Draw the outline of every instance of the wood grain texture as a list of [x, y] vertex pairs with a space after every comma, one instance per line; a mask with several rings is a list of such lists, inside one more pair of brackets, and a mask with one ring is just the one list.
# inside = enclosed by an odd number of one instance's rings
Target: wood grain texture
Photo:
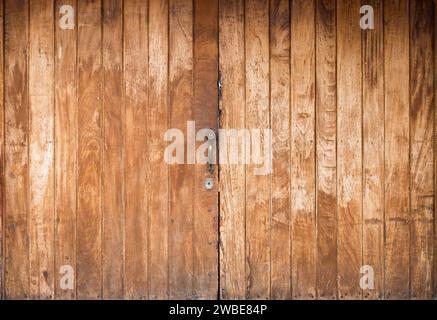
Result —
[[103, 116], [102, 193], [103, 209], [102, 236], [102, 276], [103, 298], [110, 299], [121, 299], [124, 295], [124, 252], [125, 244], [124, 223], [125, 219], [124, 204], [124, 131], [125, 118], [124, 101], [123, 46], [123, 11], [122, 2], [117, 0], [103, 0], [103, 37], [102, 41], [103, 53]]
[[289, 126], [290, 120], [290, 20], [289, 0], [270, 0], [270, 103], [272, 138], [272, 165], [271, 188], [271, 287], [271, 299], [291, 299], [291, 224], [290, 201], [290, 130]]
[[[232, 164], [220, 166], [220, 295], [221, 299], [243, 299], [246, 295], [246, 266], [245, 219], [246, 169], [243, 161]], [[245, 29], [244, 25], [245, 17], [244, 0], [219, 0], [219, 37], [220, 69], [223, 86], [222, 94], [220, 98], [221, 121], [220, 127], [224, 129], [241, 129], [245, 128]], [[229, 152], [229, 146], [223, 143], [232, 137], [220, 135], [220, 162], [225, 159], [225, 150]], [[239, 155], [245, 156], [239, 151]]]
[[434, 141], [433, 145], [434, 151], [434, 239], [433, 262], [433, 298], [436, 299], [437, 297], [437, 231], [436, 233], [437, 227], [437, 98], [435, 93], [437, 86], [437, 35], [437, 5], [434, 3], [434, 61], [434, 105], [433, 103], [434, 111], [434, 133], [433, 137]]
[[411, 216], [410, 220], [411, 232], [410, 257], [411, 273], [410, 295], [412, 299], [429, 299], [433, 297], [432, 278], [434, 217], [433, 146], [434, 108], [433, 104], [434, 92], [433, 72], [434, 68], [433, 55], [433, 6], [431, 1], [410, 1], [410, 143], [410, 177], [411, 199]]
[[33, 35], [29, 39], [29, 152], [29, 211], [28, 230], [29, 242], [30, 298], [50, 299], [54, 297], [54, 151], [54, 20], [53, 13], [55, 8], [52, 0], [30, 2], [29, 32]]
[[70, 1], [57, 0], [55, 10], [55, 140], [55, 248], [55, 299], [76, 299], [76, 280], [73, 284], [73, 289], [60, 288], [61, 280], [65, 274], [64, 266], [71, 266], [74, 272], [73, 276], [76, 276], [76, 189], [77, 165], [77, 82], [77, 25], [76, 14], [74, 20], [75, 28], [71, 30], [61, 29], [59, 21], [61, 14], [61, 6], [66, 5], [77, 7], [76, 0]]
[[384, 292], [384, 80], [383, 15], [383, 1], [364, 2], [374, 8], [374, 29], [362, 31], [362, 72], [363, 82], [362, 86], [363, 120], [363, 245], [363, 265], [372, 266], [374, 273], [374, 288], [364, 290], [363, 299], [382, 299]]
[[102, 121], [103, 117], [102, 110], [103, 90], [102, 47], [102, 9], [100, 1], [89, 0], [87, 1], [79, 1], [78, 6], [78, 148], [77, 152], [78, 162], [77, 191], [77, 295], [78, 299], [93, 299], [102, 298], [102, 151]]
[[[148, 219], [147, 206], [147, 168], [148, 160], [147, 145], [148, 141], [147, 128], [148, 91], [148, 6], [146, 1], [125, 1], [124, 6], [124, 65], [125, 87], [125, 121], [124, 125], [125, 135], [125, 214], [125, 235], [126, 239], [125, 248], [125, 297], [129, 299], [148, 299], [148, 259], [148, 241], [147, 223]], [[150, 112], [154, 112], [151, 107]]]
[[[195, 299], [213, 299], [217, 297], [218, 279], [218, 252], [217, 248], [218, 234], [218, 181], [217, 168], [214, 164], [214, 173], [209, 173], [207, 165], [197, 164], [195, 170], [194, 209], [193, 260], [193, 293]], [[194, 36], [194, 50], [193, 89], [194, 96], [193, 105], [194, 119], [196, 123], [196, 131], [204, 129], [217, 129], [217, 117], [218, 101], [217, 97], [218, 63], [218, 0], [194, 0], [194, 24], [193, 28]], [[206, 177], [214, 180], [214, 186], [212, 190], [207, 190], [204, 185]], [[204, 139], [195, 142], [198, 148], [205, 143]]]
[[29, 267], [29, 239], [28, 235], [29, 183], [28, 175], [29, 165], [28, 153], [29, 141], [28, 137], [29, 119], [28, 75], [27, 66], [28, 50], [27, 46], [28, 36], [28, 1], [5, 0], [5, 68], [4, 72], [5, 90], [5, 178], [5, 223], [4, 247], [5, 261], [4, 269], [5, 275], [5, 297], [9, 299], [23, 299], [30, 298]]
[[[437, 6], [433, 0], [147, 0], [8, 0], [0, 1], [0, 124], [0, 299], [281, 299], [431, 299], [437, 296], [436, 153]], [[187, 153], [205, 145], [205, 136], [194, 143], [183, 142], [185, 164], [167, 164], [163, 156], [169, 143], [164, 136], [169, 128], [179, 129], [185, 138], [195, 139], [196, 130], [221, 127], [219, 142], [220, 163], [211, 175], [207, 166]], [[373, 6], [374, 29], [360, 30], [360, 6]], [[64, 4], [74, 8], [74, 28], [65, 30], [60, 23]], [[374, 289], [361, 289], [360, 280], [368, 269], [360, 270], [363, 265], [373, 267]], [[266, 164], [265, 143], [272, 144], [272, 174], [258, 171]], [[73, 269], [73, 287], [65, 289], [66, 266]], [[214, 179], [214, 189], [205, 190], [205, 177]], [[196, 126], [187, 129], [187, 121], [195, 121]], [[216, 80], [221, 79], [222, 88], [219, 92]], [[272, 129], [271, 138], [263, 129]]]
[[[169, 167], [163, 160], [163, 151], [166, 145], [163, 139], [163, 134], [169, 125], [168, 86], [168, 41], [169, 37], [168, 16], [168, 1], [152, 0], [149, 4], [149, 16], [154, 18], [149, 20], [149, 121], [150, 139], [149, 158], [151, 187], [148, 192], [149, 200], [149, 248], [148, 259], [149, 281], [149, 299], [164, 299], [168, 297], [169, 261], [168, 241], [169, 235]], [[137, 73], [140, 78], [141, 73]]]
[[291, 4], [291, 82], [290, 90], [291, 108], [291, 202], [292, 226], [292, 287], [294, 299], [316, 299], [316, 225], [315, 202], [315, 1], [294, 0]]
[[[193, 257], [194, 197], [195, 171], [193, 166], [189, 164], [188, 155], [184, 164], [170, 165], [170, 200], [169, 249], [169, 293], [171, 299], [187, 299], [194, 296], [193, 287]], [[194, 115], [193, 110], [193, 8], [192, 1], [186, 0], [170, 0], [169, 5], [169, 92], [170, 128], [180, 129], [188, 135], [187, 122], [193, 120]]]
[[336, 2], [332, 0], [317, 0], [316, 5], [316, 151], [316, 167], [317, 173], [316, 196], [317, 224], [317, 298], [322, 299], [337, 299], [337, 293], [337, 170], [336, 137], [337, 131], [336, 58]]
[[[5, 151], [4, 118], [5, 113], [4, 94], [4, 38], [0, 36], [0, 74], [2, 75], [0, 83], [0, 301], [4, 296], [4, 250], [3, 252], [4, 244], [4, 214], [5, 208], [4, 204], [5, 194]], [[0, 34], [3, 35], [4, 33], [4, 5], [3, 1], [0, 5]]]
[[410, 215], [409, 186], [409, 89], [409, 5], [407, 0], [390, 0], [384, 2], [384, 35], [385, 109], [385, 203], [385, 285], [385, 299], [405, 299], [409, 297], [410, 277]]
[[362, 293], [359, 284], [359, 274], [362, 263], [362, 132], [361, 75], [361, 31], [357, 22], [360, 2], [356, 0], [351, 1], [341, 0], [337, 2], [337, 133], [337, 150], [338, 182], [337, 186], [338, 202], [338, 246], [337, 250], [338, 268], [338, 281], [339, 299], [360, 299]]
[[[268, 175], [258, 174], [255, 170], [263, 164], [254, 164], [254, 148], [263, 148], [265, 139], [270, 139], [263, 130], [270, 128], [269, 79], [269, 2], [265, 0], [254, 0], [245, 3], [245, 32], [246, 104], [246, 128], [251, 130], [251, 145], [250, 160], [246, 172], [246, 299], [268, 299], [270, 295], [270, 219], [270, 179]], [[259, 132], [260, 138], [257, 144], [252, 136], [258, 134], [255, 130]]]

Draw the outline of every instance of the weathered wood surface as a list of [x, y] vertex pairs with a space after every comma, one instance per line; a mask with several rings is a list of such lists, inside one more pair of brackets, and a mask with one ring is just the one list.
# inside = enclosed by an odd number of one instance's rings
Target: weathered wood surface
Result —
[[385, 172], [384, 176], [385, 192], [385, 282], [384, 289], [386, 298], [404, 299], [409, 297], [410, 279], [410, 209], [409, 152], [410, 148], [409, 101], [409, 90], [410, 86], [409, 79], [409, 2], [404, 0], [396, 1], [384, 1], [384, 46], [385, 120], [384, 124], [385, 134]]
[[[0, 3], [0, 98], [0, 298], [7, 299], [295, 299], [430, 299], [437, 297], [436, 147], [437, 5], [433, 0], [147, 0], [5, 0]], [[195, 129], [249, 129], [249, 143], [257, 142], [254, 129], [261, 129], [261, 142], [271, 139], [262, 129], [271, 129], [272, 174], [256, 174], [262, 164], [253, 162], [257, 147], [264, 154], [263, 144], [239, 149], [240, 161], [229, 165], [232, 134], [219, 136], [220, 155], [228, 155], [228, 163], [216, 164], [212, 175], [205, 164], [166, 164], [163, 152], [170, 142], [163, 139], [167, 128], [177, 128], [187, 135], [187, 121], [196, 121]], [[374, 30], [360, 30], [360, 6], [371, 5], [374, 13]], [[361, 279], [372, 268], [374, 289], [362, 287]], [[65, 29], [60, 22], [72, 7], [72, 28]], [[213, 190], [204, 189], [205, 177], [214, 179]], [[182, 146], [189, 148], [202, 146], [203, 140]], [[220, 76], [222, 83], [221, 95], [216, 84]], [[184, 160], [193, 161], [185, 151]]]

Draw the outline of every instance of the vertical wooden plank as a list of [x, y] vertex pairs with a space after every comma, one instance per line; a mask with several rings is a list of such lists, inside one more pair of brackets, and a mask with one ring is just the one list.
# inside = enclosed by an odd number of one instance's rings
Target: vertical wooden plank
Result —
[[5, 131], [5, 180], [5, 241], [4, 245], [5, 261], [5, 297], [11, 299], [18, 299], [29, 298], [29, 262], [28, 258], [29, 242], [27, 233], [29, 200], [28, 179], [28, 149], [29, 145], [28, 134], [29, 107], [28, 102], [28, 79], [27, 64], [28, 50], [27, 46], [28, 38], [28, 1], [7, 0], [5, 4]]
[[103, 212], [102, 275], [103, 299], [121, 299], [124, 295], [124, 203], [124, 111], [123, 48], [123, 30], [122, 1], [116, 0], [103, 0], [103, 77], [104, 81], [103, 110], [103, 166], [102, 170], [103, 188]]
[[359, 25], [360, 0], [338, 0], [337, 5], [337, 89], [337, 99], [338, 103], [337, 122], [338, 140], [337, 144], [338, 174], [338, 281], [339, 299], [361, 299], [362, 293], [359, 283], [360, 270], [362, 263], [362, 115], [361, 92], [361, 31]]
[[336, 94], [336, 0], [317, 0], [316, 5], [316, 148], [317, 152], [316, 157], [317, 183], [316, 188], [317, 232], [317, 298], [322, 299], [337, 299], [337, 190], [336, 135], [337, 131]]
[[[195, 171], [194, 224], [194, 245], [193, 250], [194, 260], [193, 265], [194, 281], [193, 285], [194, 297], [198, 299], [212, 299], [217, 298], [218, 280], [218, 249], [217, 245], [218, 237], [218, 209], [217, 166], [215, 166], [213, 174], [208, 171], [208, 166], [203, 164], [197, 164]], [[217, 129], [217, 111], [218, 106], [217, 93], [218, 65], [218, 0], [194, 0], [194, 72], [193, 76], [194, 86], [194, 119], [196, 123], [196, 131], [204, 129]], [[213, 190], [207, 190], [204, 185], [205, 178], [211, 178], [214, 182]], [[197, 141], [195, 145], [200, 146], [206, 141]]]
[[434, 210], [433, 161], [433, 139], [434, 93], [433, 72], [434, 68], [433, 57], [433, 5], [431, 1], [410, 1], [410, 138], [410, 177], [411, 199], [411, 244], [410, 253], [411, 275], [410, 294], [412, 299], [431, 299], [433, 294], [432, 281]]
[[361, 44], [359, 24], [357, 20], [360, 5], [360, 1], [345, 1], [337, 1], [337, 20], [338, 24], [337, 43], [338, 48], [337, 57], [338, 69], [337, 73], [338, 89], [338, 185], [338, 257], [339, 299], [361, 299], [361, 289], [359, 285], [359, 273], [362, 262], [362, 116], [361, 93]]
[[101, 298], [101, 275], [102, 213], [101, 209], [102, 201], [101, 189], [102, 155], [102, 71], [101, 2], [97, 0], [78, 1], [78, 102], [78, 149], [77, 216], [77, 298], [82, 299], [94, 299]]
[[30, 290], [32, 298], [51, 299], [54, 295], [54, 59], [54, 5], [53, 0], [30, 1], [29, 62], [29, 185], [30, 199], [28, 232], [30, 243], [29, 257], [30, 271]]
[[434, 105], [434, 145], [433, 143], [434, 151], [434, 233], [433, 268], [433, 296], [435, 300], [437, 297], [437, 97], [436, 93], [437, 85], [437, 6], [434, 2], [434, 39]]
[[57, 0], [55, 10], [55, 116], [55, 189], [56, 193], [55, 198], [55, 291], [57, 299], [74, 299], [76, 295], [76, 281], [74, 281], [73, 289], [61, 289], [60, 284], [61, 279], [65, 274], [62, 266], [72, 267], [76, 276], [76, 181], [77, 165], [76, 161], [77, 133], [77, 93], [76, 89], [77, 77], [77, 27], [76, 22], [73, 30], [60, 28], [60, 19], [66, 13], [60, 11], [63, 5], [70, 5], [77, 11], [77, 0], [66, 1]]
[[252, 129], [259, 129], [262, 137], [258, 140], [262, 143], [257, 146], [251, 145], [251, 163], [247, 166], [246, 187], [246, 280], [247, 291], [246, 296], [250, 299], [269, 299], [270, 295], [270, 193], [270, 175], [257, 175], [254, 169], [260, 166], [253, 163], [253, 148], [263, 148], [264, 139], [268, 139], [263, 130], [270, 127], [269, 93], [269, 2], [265, 0], [246, 1], [245, 15], [246, 93], [246, 128], [251, 130], [251, 134], [257, 134]]
[[[187, 156], [183, 164], [175, 164], [170, 166], [170, 195], [169, 256], [169, 290], [171, 299], [188, 299], [193, 297], [193, 233], [194, 189], [195, 175], [193, 165], [187, 164]], [[169, 76], [170, 90], [169, 94], [170, 122], [170, 127], [181, 130], [186, 138], [187, 121], [193, 120], [193, 85], [192, 80], [193, 74], [193, 5], [191, 0], [170, 0], [169, 7]]]
[[362, 30], [363, 99], [363, 265], [372, 266], [374, 273], [374, 288], [365, 290], [363, 295], [364, 299], [379, 299], [383, 298], [384, 282], [384, 71], [383, 30], [383, 1], [379, 0], [362, 1], [362, 4], [371, 5], [374, 11], [374, 30]]
[[316, 231], [315, 208], [315, 0], [293, 0], [291, 6], [291, 89], [290, 93], [291, 101], [291, 196], [292, 224], [292, 279], [293, 299], [316, 299]]
[[409, 266], [410, 262], [409, 255], [410, 236], [409, 225], [410, 214], [409, 187], [409, 58], [409, 6], [407, 0], [389, 0], [384, 2], [384, 58], [385, 80], [385, 218], [386, 237], [385, 242], [385, 299], [405, 299], [409, 297]]
[[[220, 255], [220, 298], [225, 299], [241, 299], [245, 298], [246, 283], [245, 266], [246, 249], [245, 242], [245, 168], [244, 163], [224, 164], [222, 157], [222, 142], [225, 138], [222, 133], [220, 137]], [[219, 55], [220, 71], [223, 84], [222, 94], [220, 98], [221, 122], [221, 128], [238, 130], [245, 128], [245, 46], [244, 41], [245, 35], [244, 22], [245, 18], [244, 7], [244, 0], [219, 0]]]
[[[147, 181], [146, 168], [148, 162], [147, 147], [147, 136], [146, 127], [148, 108], [147, 100], [148, 40], [147, 25], [148, 21], [147, 2], [138, 0], [137, 1], [129, 0], [124, 3], [124, 62], [126, 107], [125, 134], [125, 155], [126, 237], [125, 288], [126, 298], [133, 299], [144, 299], [148, 298], [147, 259]], [[167, 268], [164, 264], [161, 268]]]
[[168, 297], [168, 260], [169, 196], [169, 184], [168, 165], [164, 162], [163, 153], [166, 143], [163, 139], [163, 134], [168, 126], [169, 111], [168, 106], [168, 23], [168, 0], [150, 0], [149, 16], [154, 18], [149, 20], [149, 119], [148, 124], [150, 132], [149, 162], [150, 166], [150, 181], [153, 185], [149, 190], [149, 246], [148, 263], [149, 277], [149, 299], [163, 299]]
[[290, 29], [289, 0], [270, 0], [270, 91], [272, 142], [272, 148], [271, 217], [271, 299], [291, 299], [291, 250], [290, 233], [291, 229], [290, 204], [290, 108], [289, 100], [290, 96]]
[[4, 19], [4, 1], [0, 5], [0, 34], [2, 35], [0, 38], [0, 85], [0, 299], [3, 299], [4, 295], [4, 252], [3, 248], [4, 242], [3, 243], [4, 233], [4, 216], [5, 208], [4, 204], [5, 194], [5, 155], [4, 151], [5, 143], [4, 129], [5, 125], [4, 120], [5, 111], [4, 98]]

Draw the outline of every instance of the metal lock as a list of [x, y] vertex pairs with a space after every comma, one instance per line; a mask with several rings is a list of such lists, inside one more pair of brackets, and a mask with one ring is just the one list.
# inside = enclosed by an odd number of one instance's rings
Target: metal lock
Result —
[[215, 154], [216, 140], [216, 136], [215, 132], [211, 129], [211, 131], [208, 135], [207, 140], [208, 138], [208, 161], [207, 166], [208, 164], [208, 170], [210, 174], [213, 174], [214, 172]]

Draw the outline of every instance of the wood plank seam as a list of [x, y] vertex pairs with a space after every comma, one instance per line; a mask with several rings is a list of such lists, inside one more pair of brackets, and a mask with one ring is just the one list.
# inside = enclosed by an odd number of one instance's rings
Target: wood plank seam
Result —
[[5, 56], [5, 38], [4, 40], [5, 30], [4, 26], [5, 20], [4, 0], [0, 2], [0, 29], [1, 33], [0, 50], [0, 78], [1, 82], [0, 87], [1, 88], [0, 95], [1, 106], [0, 107], [0, 119], [1, 123], [0, 128], [0, 164], [1, 168], [0, 177], [0, 203], [1, 207], [0, 212], [0, 300], [5, 299], [5, 274], [4, 270], [5, 266], [5, 251], [4, 249], [5, 243], [5, 195], [5, 126], [5, 76], [4, 72]]
[[[75, 146], [76, 150], [75, 159], [75, 181], [76, 179], [75, 188], [76, 197], [75, 202], [75, 267], [75, 274], [74, 283], [75, 297], [79, 296], [78, 295], [78, 287], [77, 283], [78, 275], [78, 244], [78, 227], [77, 229], [78, 221], [78, 214], [79, 210], [78, 201], [78, 182], [77, 184], [78, 176], [78, 172], [79, 162], [77, 150], [79, 150], [79, 138], [78, 115], [76, 112], [75, 121], [75, 132]], [[76, 45], [75, 52], [75, 91], [75, 103], [78, 109], [79, 103], [79, 0], [75, 0], [75, 9], [76, 7], [75, 22], [76, 29], [75, 36]]]
[[[244, 298], [247, 298], [248, 292], [246, 281], [247, 277], [248, 277], [247, 273], [247, 240], [246, 242], [247, 236], [247, 201], [246, 203], [247, 195], [247, 175], [246, 164], [244, 167], [244, 229]], [[246, 123], [247, 105], [246, 107], [247, 99], [247, 84], [246, 75], [247, 71], [246, 62], [246, 26], [247, 22], [246, 15], [246, 9], [247, 5], [246, 4], [247, 0], [243, 0], [243, 53], [244, 57], [243, 61], [244, 65], [243, 71], [244, 69], [244, 114], [243, 127], [246, 128]]]

